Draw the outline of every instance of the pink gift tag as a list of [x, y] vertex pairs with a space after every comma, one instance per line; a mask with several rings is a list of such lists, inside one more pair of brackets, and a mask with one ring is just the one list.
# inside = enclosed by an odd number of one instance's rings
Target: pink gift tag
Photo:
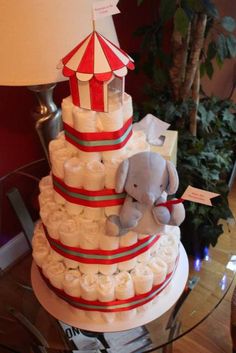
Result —
[[219, 196], [219, 194], [200, 189], [190, 186], [189, 185], [182, 196], [182, 199], [211, 206], [212, 206], [211, 200], [209, 199]]
[[100, 1], [93, 3], [93, 20], [95, 20], [120, 13], [119, 9], [117, 7], [118, 0], [103, 0], [101, 1]]

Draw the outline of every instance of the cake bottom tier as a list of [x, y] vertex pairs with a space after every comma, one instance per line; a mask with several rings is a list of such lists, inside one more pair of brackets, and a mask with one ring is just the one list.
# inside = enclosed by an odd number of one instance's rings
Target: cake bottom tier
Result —
[[32, 263], [31, 276], [32, 284], [34, 292], [41, 305], [53, 316], [57, 319], [72, 326], [87, 330], [99, 332], [109, 332], [120, 331], [137, 327], [145, 324], [159, 317], [173, 306], [183, 291], [187, 281], [189, 268], [188, 265], [188, 259], [182, 244], [180, 244], [180, 250], [178, 262], [174, 272], [171, 276], [169, 280], [159, 294], [146, 304], [134, 309], [117, 312], [103, 312], [84, 310], [79, 309], [70, 304], [59, 296], [57, 292], [53, 290], [53, 287], [50, 288], [40, 272], [37, 266], [34, 262]]

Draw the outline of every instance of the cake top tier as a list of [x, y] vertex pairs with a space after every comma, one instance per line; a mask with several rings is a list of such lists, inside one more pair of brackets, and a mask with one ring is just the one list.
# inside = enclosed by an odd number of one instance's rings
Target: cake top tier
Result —
[[76, 74], [77, 79], [81, 81], [89, 81], [94, 77], [100, 81], [109, 81], [114, 75], [118, 77], [124, 77], [127, 73], [127, 68], [134, 69], [133, 61], [130, 56], [96, 31], [93, 31], [80, 43], [61, 60], [64, 66], [63, 73], [66, 77], [70, 77]]

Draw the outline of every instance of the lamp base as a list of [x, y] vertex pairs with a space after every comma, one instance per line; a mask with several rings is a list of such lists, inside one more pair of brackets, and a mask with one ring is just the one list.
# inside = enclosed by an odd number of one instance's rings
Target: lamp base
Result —
[[27, 87], [33, 92], [34, 92], [39, 103], [32, 115], [35, 121], [35, 127], [38, 134], [45, 153], [49, 162], [48, 146], [50, 141], [55, 138], [62, 129], [61, 111], [56, 105], [53, 100], [53, 91], [56, 85], [57, 84], [44, 84], [42, 85], [37, 85]]

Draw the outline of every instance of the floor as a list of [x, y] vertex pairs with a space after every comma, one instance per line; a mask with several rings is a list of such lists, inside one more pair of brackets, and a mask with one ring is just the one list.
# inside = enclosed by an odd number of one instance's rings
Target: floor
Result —
[[[232, 347], [230, 333], [230, 316], [231, 298], [234, 287], [234, 284], [227, 294], [225, 298], [212, 315], [190, 333], [182, 338], [175, 342], [173, 348], [173, 353], [232, 353]], [[231, 209], [236, 218], [236, 184], [235, 182], [229, 196], [229, 201]], [[236, 279], [235, 284], [236, 286]]]

